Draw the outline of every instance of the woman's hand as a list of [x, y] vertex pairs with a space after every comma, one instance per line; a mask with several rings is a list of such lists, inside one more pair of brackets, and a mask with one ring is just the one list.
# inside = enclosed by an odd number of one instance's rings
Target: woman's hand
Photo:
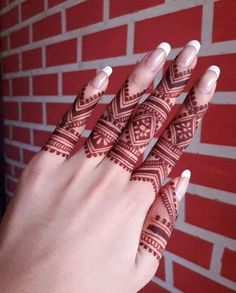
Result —
[[177, 217], [178, 202], [187, 190], [189, 179], [189, 173], [185, 172], [182, 177], [175, 178], [162, 187], [164, 181], [175, 165], [184, 150], [190, 143], [196, 128], [207, 110], [208, 104], [214, 93], [219, 72], [217, 67], [209, 68], [191, 90], [176, 116], [165, 129], [145, 161], [137, 168], [137, 163], [141, 158], [147, 145], [164, 123], [178, 97], [183, 90], [197, 62], [197, 55], [200, 44], [196, 41], [192, 41], [183, 49], [170, 66], [159, 84], [145, 102], [137, 106], [142, 94], [163, 66], [170, 49], [168, 43], [163, 43], [139, 62], [113, 100], [107, 107], [88, 139], [79, 151], [72, 153], [75, 146], [96, 104], [107, 86], [111, 68], [107, 67], [82, 89], [72, 106], [62, 117], [48, 142], [33, 158], [24, 170], [14, 196], [11, 201], [1, 226], [0, 243], [0, 292], [49, 293], [49, 292], [88, 293], [92, 292], [113, 293], [137, 292], [152, 278], [157, 268]]

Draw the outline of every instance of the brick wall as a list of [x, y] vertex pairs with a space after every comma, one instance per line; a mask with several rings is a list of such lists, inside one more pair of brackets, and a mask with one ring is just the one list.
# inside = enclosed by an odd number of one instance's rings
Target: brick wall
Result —
[[[172, 176], [179, 175], [184, 168], [191, 168], [192, 178], [188, 193], [182, 203], [179, 219], [174, 233], [157, 274], [142, 292], [232, 292], [236, 287], [236, 160], [236, 40], [235, 20], [236, 16], [236, 0], [215, 1], [209, 0], [136, 0], [89, 0], [85, 1], [73, 0], [1, 0], [1, 59], [2, 81], [1, 85], [4, 105], [4, 126], [6, 173], [6, 191], [8, 195], [12, 194], [24, 166], [47, 139], [58, 119], [73, 100], [78, 90], [85, 83], [101, 68], [106, 65], [111, 65], [114, 71], [111, 77], [109, 88], [98, 106], [83, 135], [84, 138], [88, 136], [95, 121], [134, 65], [147, 51], [151, 50], [161, 41], [169, 41], [173, 48], [168, 58], [170, 61], [177, 54], [187, 41], [195, 38], [201, 40], [202, 46], [198, 65], [193, 78], [200, 74], [211, 64], [218, 64], [221, 68], [222, 72], [214, 99], [208, 113], [193, 142], [181, 159]], [[160, 79], [159, 75], [153, 85]], [[183, 94], [179, 100], [183, 100]]]

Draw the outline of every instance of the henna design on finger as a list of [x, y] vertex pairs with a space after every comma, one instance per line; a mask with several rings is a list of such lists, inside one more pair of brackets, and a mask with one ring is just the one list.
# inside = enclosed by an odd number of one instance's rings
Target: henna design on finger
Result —
[[180, 70], [176, 62], [178, 55], [166, 72], [162, 80], [146, 100], [145, 102], [139, 105], [133, 117], [121, 136], [117, 143], [108, 154], [107, 158], [124, 168], [126, 171], [131, 172], [144, 151], [147, 145], [162, 126], [173, 106], [177, 98], [183, 90], [191, 75], [192, 69]]
[[88, 158], [105, 155], [112, 147], [117, 140], [126, 125], [138, 102], [141, 95], [146, 91], [139, 92], [133, 95], [130, 95], [129, 90], [129, 79], [127, 78], [123, 86], [118, 92], [116, 96], [107, 107], [105, 111], [97, 123], [91, 134], [87, 140], [84, 145], [85, 152]]
[[197, 101], [194, 88], [194, 86], [190, 91], [181, 108], [177, 115], [167, 127], [153, 148], [148, 157], [137, 170], [134, 171], [130, 180], [150, 182], [152, 184], [156, 197], [164, 180], [169, 174], [184, 151], [190, 143], [194, 135], [195, 131], [205, 114], [208, 108], [208, 104], [201, 104]]
[[51, 136], [47, 142], [42, 148], [42, 150], [47, 151], [54, 153], [63, 157], [68, 157], [71, 152], [78, 141], [81, 134], [85, 127], [86, 123], [99, 99], [103, 95], [103, 91], [89, 97], [85, 95], [86, 85], [80, 92], [73, 103], [71, 107], [65, 112], [63, 116], [59, 121], [56, 127]]
[[[159, 198], [155, 205], [152, 207], [151, 214], [149, 218], [147, 218], [147, 225], [143, 230], [141, 236], [140, 242], [140, 246], [147, 250], [148, 252], [153, 254], [158, 260], [160, 260], [173, 230], [174, 224], [177, 218], [177, 208], [176, 187], [174, 182], [171, 182], [163, 188], [158, 196]], [[160, 207], [161, 205], [165, 208], [164, 212]]]

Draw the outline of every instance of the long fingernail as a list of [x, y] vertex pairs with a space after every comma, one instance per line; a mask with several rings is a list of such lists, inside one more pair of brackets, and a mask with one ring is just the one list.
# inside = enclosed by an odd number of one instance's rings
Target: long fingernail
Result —
[[191, 65], [199, 51], [201, 46], [200, 42], [196, 40], [191, 40], [193, 41], [188, 42], [185, 47], [179, 55], [177, 61], [180, 66], [184, 67], [188, 67]]
[[165, 42], [163, 42], [159, 44], [157, 48], [148, 55], [146, 59], [144, 59], [144, 63], [150, 71], [154, 72], [157, 71], [160, 66], [161, 66], [162, 62], [163, 61], [165, 60], [169, 53], [171, 48], [169, 44]]
[[181, 200], [185, 194], [187, 190], [189, 182], [191, 175], [191, 171], [187, 169], [183, 171], [179, 180], [176, 187], [176, 196], [179, 202]]
[[199, 82], [197, 87], [199, 91], [203, 94], [209, 94], [213, 89], [220, 74], [220, 69], [218, 66], [214, 65], [213, 65], [209, 67], [203, 75]]
[[112, 72], [112, 68], [109, 66], [107, 66], [103, 68], [95, 77], [90, 83], [92, 86], [98, 89], [100, 89], [104, 86], [106, 81], [111, 74]]

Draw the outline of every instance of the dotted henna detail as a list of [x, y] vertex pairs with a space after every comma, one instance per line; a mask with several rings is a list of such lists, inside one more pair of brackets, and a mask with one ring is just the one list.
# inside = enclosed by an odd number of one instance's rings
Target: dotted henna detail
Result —
[[[166, 208], [167, 214], [163, 215], [162, 209], [158, 208], [153, 209], [153, 211], [158, 211], [157, 214], [153, 214], [148, 220], [148, 224], [143, 231], [141, 235], [140, 244], [144, 249], [148, 250], [148, 252], [153, 254], [158, 260], [160, 260], [172, 232], [175, 222], [177, 218], [177, 208], [176, 187], [174, 182], [170, 182], [169, 184], [164, 187], [158, 195], [162, 201], [162, 205]], [[160, 206], [161, 202], [158, 202], [159, 207]]]
[[110, 104], [107, 107], [105, 111], [97, 123], [91, 134], [87, 140], [84, 145], [85, 152], [88, 158], [105, 155], [110, 150], [117, 140], [126, 125], [132, 114], [140, 98], [145, 91], [139, 92], [133, 95], [129, 95], [129, 82], [128, 77], [124, 84]]
[[151, 182], [156, 196], [157, 196], [161, 186], [168, 175], [169, 174], [184, 151], [190, 143], [194, 135], [195, 131], [206, 112], [208, 108], [208, 104], [200, 105], [199, 106], [196, 98], [194, 88], [192, 88], [184, 102], [179, 112], [167, 127], [150, 153], [148, 157], [138, 169], [134, 171], [131, 180], [138, 181], [144, 181]]
[[86, 123], [99, 99], [103, 94], [105, 92], [100, 92], [92, 96], [88, 97], [85, 95], [86, 85], [80, 92], [76, 98], [72, 105], [64, 114], [57, 124], [57, 125], [51, 136], [47, 142], [42, 148], [42, 150], [59, 155], [63, 157], [68, 157], [76, 144], [81, 134], [85, 127]]
[[117, 144], [111, 150], [106, 157], [122, 167], [127, 171], [132, 173], [134, 167], [144, 151], [147, 145], [162, 126], [172, 108], [175, 103], [177, 97], [183, 90], [191, 74], [192, 70], [190, 69], [183, 71], [179, 71], [178, 67], [175, 60], [165, 73], [165, 74], [162, 80], [146, 100], [145, 102], [139, 105], [127, 127], [122, 134]]

